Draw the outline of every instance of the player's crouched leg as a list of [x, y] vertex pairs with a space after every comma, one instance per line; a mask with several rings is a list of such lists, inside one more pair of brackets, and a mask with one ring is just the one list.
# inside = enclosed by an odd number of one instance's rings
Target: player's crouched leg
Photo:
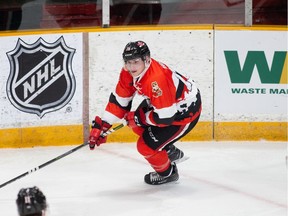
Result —
[[171, 164], [166, 151], [157, 151], [152, 149], [146, 144], [142, 138], [141, 136], [138, 140], [137, 145], [137, 149], [140, 154], [144, 156], [144, 157], [149, 163], [156, 172], [149, 172], [151, 173], [145, 175], [144, 180], [147, 184], [156, 185], [167, 183], [173, 181], [177, 181], [179, 178], [178, 171], [175, 163]]

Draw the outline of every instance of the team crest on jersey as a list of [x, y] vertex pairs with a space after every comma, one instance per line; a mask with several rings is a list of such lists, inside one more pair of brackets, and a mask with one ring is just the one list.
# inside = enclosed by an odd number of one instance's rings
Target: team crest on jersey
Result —
[[13, 106], [24, 112], [36, 114], [41, 118], [47, 113], [55, 111], [65, 106], [72, 98], [75, 92], [76, 87], [76, 83], [72, 68], [72, 59], [75, 52], [75, 49], [68, 47], [65, 42], [63, 36], [53, 43], [48, 43], [40, 37], [34, 44], [28, 44], [19, 38], [15, 48], [7, 53], [10, 64], [10, 72], [6, 87], [8, 97]]
[[162, 91], [160, 87], [159, 87], [157, 82], [155, 81], [151, 83], [152, 89], [153, 95], [152, 93], [153, 97], [155, 97], [156, 98], [162, 95]]

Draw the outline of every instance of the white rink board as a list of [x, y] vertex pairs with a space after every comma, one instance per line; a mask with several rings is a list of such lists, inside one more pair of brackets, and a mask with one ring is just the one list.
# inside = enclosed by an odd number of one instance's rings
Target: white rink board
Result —
[[[115, 88], [120, 71], [123, 65], [122, 57], [122, 53], [126, 44], [131, 41], [142, 40], [147, 43], [151, 52], [151, 57], [166, 64], [171, 68], [183, 74], [193, 78], [199, 86], [202, 95], [203, 105], [203, 109], [201, 121], [212, 121], [213, 109], [213, 30], [167, 30], [163, 31], [157, 30], [150, 30], [148, 31], [141, 31], [129, 32], [131, 31], [89, 33], [89, 63], [90, 73], [89, 118], [92, 119], [97, 115], [101, 115], [104, 110], [110, 94]], [[136, 98], [136, 101], [140, 100], [140, 98]]]
[[[215, 121], [287, 121], [287, 103], [288, 99], [287, 90], [287, 81], [284, 83], [263, 83], [260, 79], [258, 68], [255, 65], [249, 83], [232, 83], [230, 78], [224, 51], [237, 51], [241, 68], [242, 71], [247, 60], [247, 53], [253, 51], [263, 51], [270, 71], [272, 68], [272, 64], [275, 52], [279, 51], [286, 52], [286, 62], [287, 60], [287, 31], [227, 31], [221, 30], [215, 32], [215, 116]], [[232, 89], [241, 89], [244, 93], [232, 93]], [[281, 90], [287, 93], [283, 93], [276, 94], [270, 93], [271, 89], [280, 92]], [[247, 89], [249, 93], [245, 93]]]
[[[83, 77], [83, 61], [82, 55], [83, 45], [82, 33], [76, 33], [74, 34], [52, 34], [30, 35], [0, 37], [0, 61], [1, 65], [0, 82], [0, 96], [1, 100], [0, 107], [0, 124], [1, 128], [11, 128], [35, 126], [77, 124], [82, 124], [82, 107], [83, 99], [82, 101]], [[75, 51], [72, 57], [72, 63], [70, 67], [75, 78], [74, 93], [68, 103], [64, 107], [53, 110], [41, 116], [34, 113], [23, 112], [16, 108], [9, 100], [7, 93], [8, 78], [12, 67], [9, 62], [7, 54], [16, 48], [16, 45], [20, 38], [25, 44], [31, 45], [41, 38], [48, 44], [53, 44], [62, 36], [64, 41], [68, 48]], [[60, 94], [54, 87], [49, 88], [49, 94]], [[36, 68], [45, 63], [46, 59], [51, 58], [48, 53], [47, 57], [43, 62], [34, 66]], [[39, 95], [44, 92], [39, 91]], [[30, 72], [34, 69], [33, 67]]]

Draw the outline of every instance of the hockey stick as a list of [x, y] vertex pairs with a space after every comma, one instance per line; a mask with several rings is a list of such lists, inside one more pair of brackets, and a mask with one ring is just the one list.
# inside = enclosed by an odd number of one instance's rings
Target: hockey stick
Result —
[[[4, 187], [4, 186], [13, 182], [21, 178], [38, 170], [54, 162], [59, 160], [59, 159], [63, 158], [68, 155], [78, 150], [87, 145], [88, 145], [88, 142], [86, 142], [68, 151], [63, 154], [44, 163], [26, 172], [8, 181], [0, 185], [0, 188]], [[127, 124], [123, 123], [109, 130], [101, 135], [102, 136], [106, 136], [118, 130], [126, 125]]]

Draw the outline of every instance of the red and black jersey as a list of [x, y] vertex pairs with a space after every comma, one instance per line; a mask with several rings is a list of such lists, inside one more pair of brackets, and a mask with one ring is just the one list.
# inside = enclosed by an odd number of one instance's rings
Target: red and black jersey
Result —
[[148, 100], [151, 109], [146, 114], [146, 120], [147, 124], [161, 127], [171, 125], [183, 125], [192, 121], [200, 115], [201, 109], [201, 102], [200, 93], [194, 82], [194, 81], [188, 79], [177, 72], [173, 71], [163, 64], [151, 58], [151, 62], [148, 68], [137, 78], [133, 78], [128, 71], [122, 68], [118, 82], [115, 91], [111, 95], [102, 118], [111, 124], [118, 121], [124, 117], [126, 113], [130, 111], [133, 99], [136, 92]]

